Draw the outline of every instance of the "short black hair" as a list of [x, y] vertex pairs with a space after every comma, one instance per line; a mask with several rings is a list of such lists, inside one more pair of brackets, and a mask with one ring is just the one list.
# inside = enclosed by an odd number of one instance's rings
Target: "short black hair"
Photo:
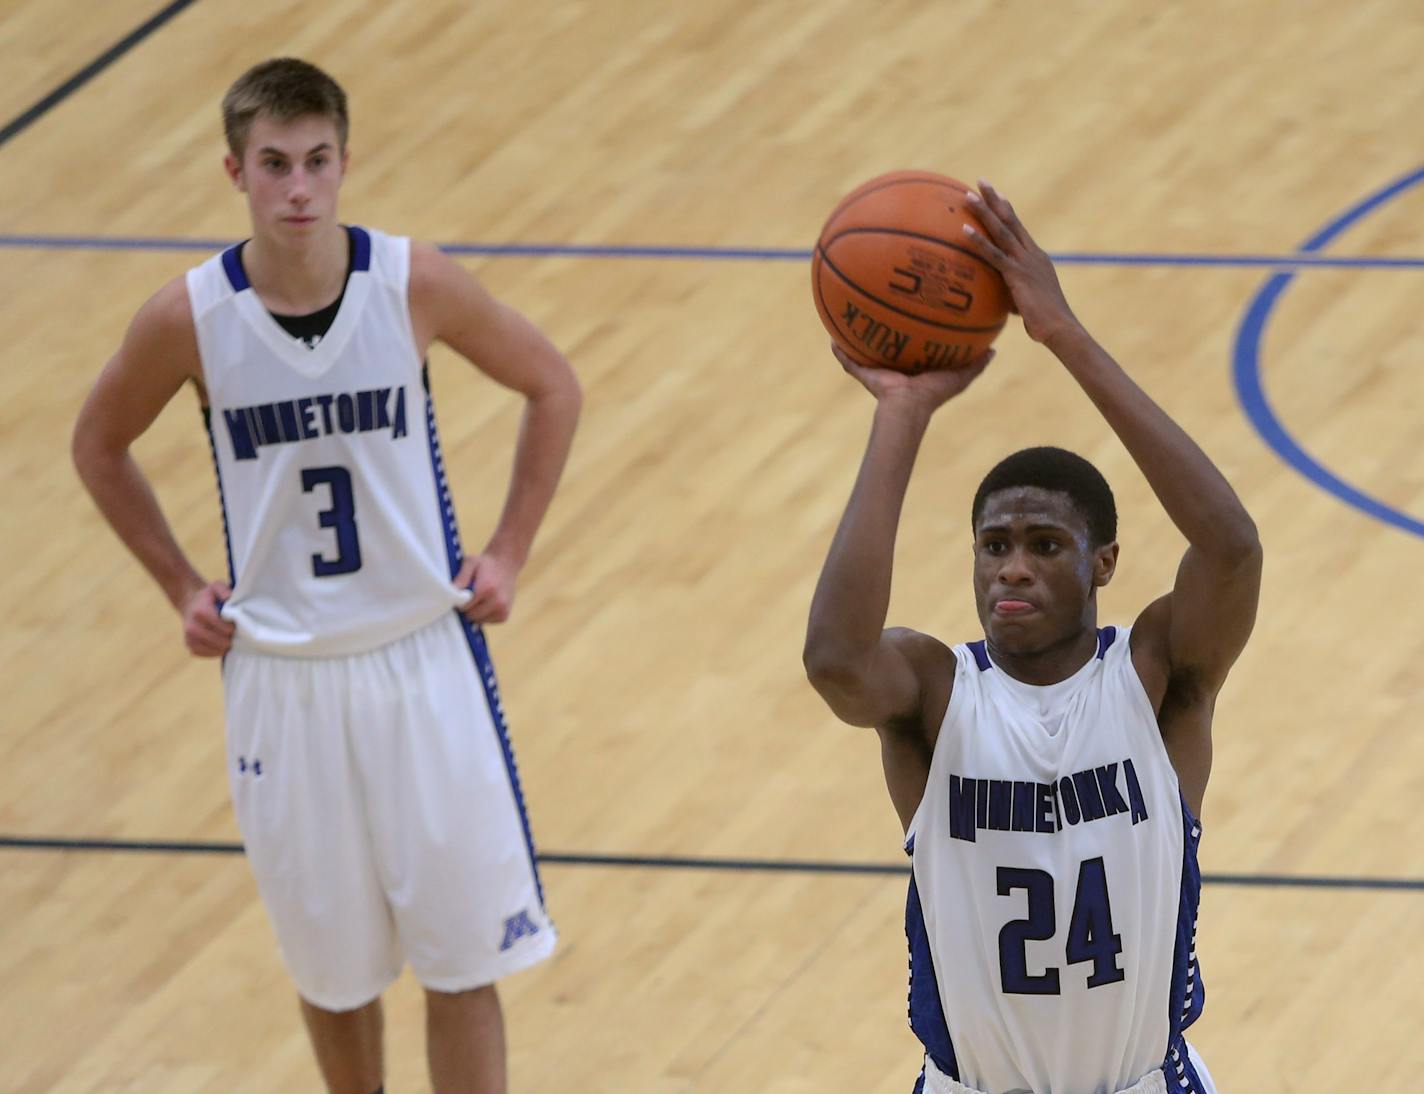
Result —
[[1021, 450], [1005, 458], [988, 473], [977, 489], [972, 505], [971, 524], [976, 531], [988, 497], [993, 493], [1017, 487], [1034, 487], [1066, 494], [1075, 508], [1085, 518], [1093, 548], [1103, 546], [1114, 541], [1117, 534], [1117, 515], [1112, 491], [1102, 474], [1087, 460], [1064, 449], [1048, 446], [1040, 446]]

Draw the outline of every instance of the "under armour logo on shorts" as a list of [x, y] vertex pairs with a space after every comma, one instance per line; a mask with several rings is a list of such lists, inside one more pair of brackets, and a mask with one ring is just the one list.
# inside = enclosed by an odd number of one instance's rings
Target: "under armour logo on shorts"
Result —
[[520, 938], [537, 934], [539, 927], [531, 919], [527, 911], [521, 911], [505, 920], [503, 941], [500, 946], [500, 951], [505, 951], [511, 948]]

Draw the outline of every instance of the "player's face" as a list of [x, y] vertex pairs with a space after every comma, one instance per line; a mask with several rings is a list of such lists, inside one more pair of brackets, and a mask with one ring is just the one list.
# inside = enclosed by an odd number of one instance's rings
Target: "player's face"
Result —
[[992, 647], [1023, 657], [1050, 650], [1096, 624], [1095, 588], [1110, 581], [1116, 560], [1117, 546], [1092, 547], [1086, 521], [1065, 494], [1029, 486], [995, 492], [988, 497], [977, 527], [974, 546], [974, 588], [979, 618]]
[[335, 123], [322, 115], [306, 115], [284, 123], [260, 114], [253, 122], [241, 161], [229, 154], [224, 163], [233, 182], [247, 196], [254, 232], [271, 235], [293, 244], [328, 229], [336, 223], [337, 195], [347, 166], [347, 153], [341, 148]]

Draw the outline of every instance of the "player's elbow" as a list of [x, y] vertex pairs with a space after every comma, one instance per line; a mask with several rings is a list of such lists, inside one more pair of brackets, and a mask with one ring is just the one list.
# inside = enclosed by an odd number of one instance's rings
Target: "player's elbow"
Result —
[[562, 354], [550, 347], [548, 361], [535, 375], [535, 381], [524, 394], [533, 404], [551, 407], [557, 407], [562, 415], [576, 421], [580, 414], [583, 403], [583, 389], [572, 367]]
[[93, 429], [88, 427], [85, 419], [81, 416], [72, 433], [70, 445], [71, 460], [81, 480], [87, 485], [93, 480], [103, 466], [105, 453], [105, 448]]
[[864, 670], [859, 658], [854, 657], [849, 651], [835, 644], [809, 637], [803, 650], [802, 661], [808, 680], [818, 693], [835, 707], [835, 700], [842, 700], [857, 693], [863, 684]]
[[1263, 551], [1258, 529], [1254, 521], [1244, 507], [1238, 507], [1237, 511], [1219, 522], [1216, 548], [1215, 552], [1219, 559], [1235, 567], [1260, 566]]
[[125, 458], [128, 447], [103, 428], [103, 423], [90, 413], [90, 409], [87, 405], [77, 421], [71, 436], [70, 447], [71, 460], [81, 481], [92, 494]]

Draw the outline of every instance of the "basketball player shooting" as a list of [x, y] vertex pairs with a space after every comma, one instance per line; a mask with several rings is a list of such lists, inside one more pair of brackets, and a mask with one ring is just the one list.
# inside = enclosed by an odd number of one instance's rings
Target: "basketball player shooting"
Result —
[[1203, 989], [1195, 958], [1199, 822], [1210, 769], [1215, 698], [1253, 629], [1263, 554], [1252, 519], [1210, 459], [1136, 384], [1079, 323], [1063, 295], [1054, 267], [1003, 197], [985, 183], [970, 202], [984, 230], [966, 229], [964, 242], [1001, 272], [1029, 336], [1052, 351], [1121, 440], [1187, 543], [1171, 592], [1145, 606], [1130, 627], [1098, 626], [1097, 590], [1110, 582], [1117, 566], [1116, 512], [1109, 486], [1087, 461], [1060, 449], [1032, 448], [1007, 457], [980, 483], [972, 505], [973, 589], [984, 638], [952, 647], [909, 629], [885, 629], [897, 524], [918, 449], [935, 410], [970, 386], [992, 354], [963, 369], [912, 374], [862, 367], [836, 350], [842, 364], [877, 400], [867, 451], [814, 594], [803, 657], [810, 680], [840, 720], [878, 731], [886, 781], [913, 862], [906, 921], [911, 953], [911, 1024], [926, 1052], [915, 1094], [1215, 1094], [1210, 1074], [1183, 1034], [1203, 1009]]
[[[381, 994], [408, 961], [426, 990], [429, 1067], [434, 1091], [491, 1094], [506, 1090], [504, 1029], [495, 981], [547, 957], [555, 946], [482, 625], [508, 618], [518, 577], [565, 465], [580, 407], [580, 388], [567, 362], [543, 335], [436, 248], [339, 222], [336, 199], [348, 165], [346, 95], [329, 76], [305, 62], [283, 58], [256, 66], [236, 82], [223, 100], [227, 176], [247, 200], [252, 236], [164, 286], [139, 311], [80, 413], [72, 447], [81, 477], [109, 523], [168, 596], [195, 657], [223, 657], [229, 782], [249, 863], [298, 992], [320, 1071], [334, 1093], [373, 1094], [383, 1086]], [[462, 556], [429, 393], [426, 354], [439, 340], [526, 401], [503, 512], [483, 552]], [[181, 550], [129, 448], [187, 383], [199, 394], [217, 468], [230, 572], [228, 581], [206, 579]]]

